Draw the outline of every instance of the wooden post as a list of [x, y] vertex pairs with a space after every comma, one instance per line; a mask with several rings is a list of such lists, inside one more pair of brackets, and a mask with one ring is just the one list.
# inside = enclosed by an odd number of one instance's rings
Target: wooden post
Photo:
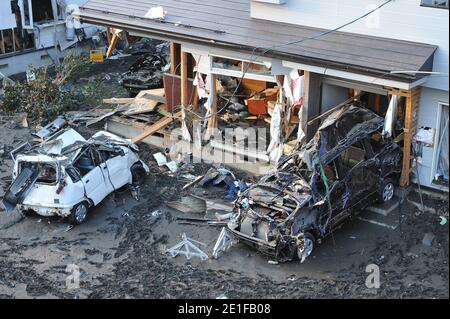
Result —
[[188, 60], [189, 56], [187, 52], [182, 52], [181, 55], [181, 104], [182, 116], [182, 120], [185, 120], [186, 116], [185, 109], [189, 104], [189, 92], [188, 71]]
[[381, 96], [378, 94], [375, 95], [375, 100], [374, 109], [377, 114], [380, 114], [381, 112]]
[[208, 120], [208, 126], [204, 137], [205, 141], [206, 141], [210, 140], [211, 136], [213, 133], [215, 128], [217, 128], [217, 92], [216, 81], [217, 77], [215, 74], [211, 74], [211, 91], [210, 93], [212, 97], [212, 100], [211, 111], [209, 115], [211, 116]]
[[5, 45], [4, 43], [3, 30], [0, 30], [0, 49], [2, 54], [6, 53]]
[[402, 96], [406, 97], [405, 123], [404, 132], [403, 166], [400, 181], [400, 186], [405, 187], [410, 184], [411, 160], [412, 160], [411, 151], [411, 145], [413, 136], [416, 134], [417, 130], [418, 118], [418, 114], [420, 101], [421, 87], [416, 87], [409, 91], [401, 92]]
[[111, 44], [111, 32], [109, 27], [107, 27], [106, 30], [106, 35], [108, 46]]
[[306, 143], [314, 136], [319, 124], [317, 120], [308, 127], [307, 123], [310, 119], [314, 118], [320, 114], [321, 87], [321, 75], [316, 73], [305, 71], [304, 74], [304, 96], [302, 110], [302, 117], [300, 125], [305, 132], [306, 136]]
[[16, 50], [16, 45], [14, 29], [11, 29], [11, 32], [13, 44], [13, 52], [17, 51]]
[[180, 75], [180, 68], [179, 66], [181, 62], [181, 45], [177, 43], [173, 42], [171, 42], [170, 50], [171, 64], [171, 74], [176, 74]]

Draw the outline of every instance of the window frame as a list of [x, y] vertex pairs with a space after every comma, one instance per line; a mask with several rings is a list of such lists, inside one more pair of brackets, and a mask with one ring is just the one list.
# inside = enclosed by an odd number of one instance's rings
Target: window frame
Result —
[[[449, 5], [450, 1], [448, 0], [428, 0], [432, 2], [430, 3], [425, 3], [425, 0], [421, 0], [420, 6], [424, 7], [433, 8], [441, 9], [445, 9], [449, 10]], [[440, 2], [438, 1], [446, 1], [446, 6], [440, 6], [435, 2]]]

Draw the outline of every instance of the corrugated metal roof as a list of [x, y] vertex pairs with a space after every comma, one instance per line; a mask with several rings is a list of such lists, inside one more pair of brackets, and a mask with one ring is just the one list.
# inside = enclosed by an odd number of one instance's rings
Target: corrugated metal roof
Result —
[[[140, 32], [173, 40], [183, 41], [248, 51], [252, 51], [254, 47], [269, 46], [286, 43], [315, 35], [325, 30], [315, 28], [255, 19], [250, 17], [250, 0], [90, 0], [81, 9], [80, 17], [84, 21], [113, 26]], [[296, 62], [346, 70], [355, 72], [411, 81], [417, 79], [416, 75], [387, 74], [391, 71], [405, 70], [412, 71], [431, 71], [434, 53], [437, 47], [432, 45], [342, 32], [334, 32], [318, 39], [305, 41], [305, 43], [276, 47], [265, 55]], [[162, 5], [167, 12], [165, 20], [160, 22], [143, 17], [151, 7]]]

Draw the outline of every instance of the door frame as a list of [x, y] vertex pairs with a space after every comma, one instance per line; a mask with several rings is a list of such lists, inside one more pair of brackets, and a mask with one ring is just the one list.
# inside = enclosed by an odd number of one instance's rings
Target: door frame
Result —
[[437, 170], [439, 153], [438, 155], [438, 146], [440, 139], [440, 134], [441, 126], [443, 125], [442, 116], [442, 112], [444, 107], [450, 108], [448, 107], [450, 107], [448, 102], [438, 102], [438, 105], [436, 121], [436, 128], [435, 132], [434, 143], [435, 147], [433, 151], [433, 157], [432, 161], [431, 174], [429, 178], [429, 183], [435, 187], [439, 187], [439, 188], [444, 190], [448, 190], [448, 188], [434, 183], [434, 178], [436, 174]]

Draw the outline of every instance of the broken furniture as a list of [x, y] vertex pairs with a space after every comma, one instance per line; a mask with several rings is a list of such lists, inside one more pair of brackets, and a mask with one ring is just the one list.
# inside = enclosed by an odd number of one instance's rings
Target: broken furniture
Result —
[[180, 254], [185, 256], [188, 260], [193, 257], [197, 257], [204, 261], [208, 259], [208, 255], [195, 245], [194, 243], [205, 246], [207, 245], [201, 242], [188, 238], [184, 232], [182, 235], [182, 241], [174, 246], [168, 249], [167, 252], [174, 258]]
[[220, 253], [226, 252], [233, 244], [233, 240], [232, 236], [228, 233], [227, 227], [223, 227], [217, 240], [215, 246], [214, 245], [212, 256], [216, 259], [218, 258]]

